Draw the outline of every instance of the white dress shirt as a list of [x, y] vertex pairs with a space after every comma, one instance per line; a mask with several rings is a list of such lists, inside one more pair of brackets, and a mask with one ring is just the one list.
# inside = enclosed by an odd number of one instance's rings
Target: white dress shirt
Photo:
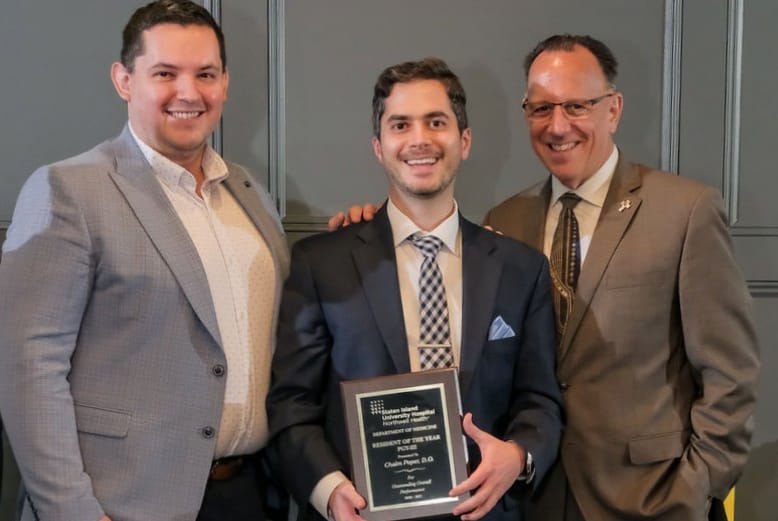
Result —
[[275, 327], [277, 311], [274, 300], [277, 279], [272, 254], [257, 228], [223, 183], [228, 175], [228, 169], [222, 158], [210, 147], [206, 148], [202, 161], [205, 180], [201, 188], [202, 197], [197, 195], [195, 177], [185, 169], [145, 144], [130, 127], [131, 132], [151, 167], [199, 254], [207, 279], [227, 364], [224, 406], [216, 443], [214, 458], [254, 453], [266, 444], [268, 433], [265, 400], [269, 385], [270, 364], [275, 343]]
[[596, 173], [574, 190], [570, 189], [562, 184], [555, 176], [551, 177], [552, 194], [546, 219], [543, 250], [547, 258], [550, 254], [554, 234], [562, 207], [559, 198], [569, 191], [579, 196], [581, 200], [575, 207], [573, 211], [578, 222], [579, 230], [581, 258], [581, 267], [584, 263], [615, 169], [618, 159], [618, 149], [614, 146], [611, 154]]
[[455, 202], [452, 214], [433, 230], [424, 232], [406, 216], [389, 200], [387, 204], [387, 211], [393, 234], [400, 292], [407, 338], [411, 371], [415, 372], [421, 369], [418, 347], [420, 343], [420, 319], [419, 280], [421, 268], [424, 257], [420, 250], [407, 238], [411, 235], [420, 232], [424, 235], [432, 235], [440, 239], [444, 243], [436, 258], [441, 272], [446, 292], [446, 298], [449, 318], [450, 338], [455, 366], [459, 366], [462, 323], [462, 249], [458, 210]]

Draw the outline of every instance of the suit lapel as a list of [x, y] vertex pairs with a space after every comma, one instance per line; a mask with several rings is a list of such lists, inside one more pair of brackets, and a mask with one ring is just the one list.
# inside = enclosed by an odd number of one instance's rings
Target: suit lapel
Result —
[[[636, 168], [625, 160], [621, 154], [606, 197], [578, 282], [573, 309], [564, 335], [560, 342], [558, 358], [561, 362], [567, 352], [596, 291], [602, 280], [605, 270], [643, 200], [635, 192], [640, 186], [641, 182]], [[621, 205], [629, 201], [629, 209]]]
[[380, 333], [399, 374], [410, 372], [407, 335], [404, 324], [397, 270], [394, 243], [385, 203], [372, 222], [365, 224], [356, 237], [363, 242], [353, 249], [352, 253], [357, 270], [361, 279], [364, 292]]
[[487, 338], [491, 322], [502, 269], [502, 265], [493, 255], [496, 245], [491, 232], [482, 229], [460, 216], [460, 225], [462, 236], [462, 268], [463, 284], [462, 339], [460, 349], [460, 379], [463, 397], [467, 393]]
[[206, 275], [195, 247], [150, 167], [126, 126], [124, 131], [114, 143], [116, 150], [116, 171], [109, 173], [132, 209], [136, 217], [178, 282], [183, 292], [197, 315], [216, 342], [221, 343], [216, 317]]

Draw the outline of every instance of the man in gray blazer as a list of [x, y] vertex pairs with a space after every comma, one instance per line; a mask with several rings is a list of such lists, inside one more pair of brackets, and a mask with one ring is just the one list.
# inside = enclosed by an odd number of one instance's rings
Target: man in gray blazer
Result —
[[112, 65], [111, 76], [119, 96], [127, 102], [129, 122], [120, 135], [85, 153], [36, 170], [23, 187], [3, 249], [0, 284], [0, 408], [25, 487], [20, 518], [47, 520], [181, 521], [262, 519], [260, 454], [268, 435], [264, 404], [281, 284], [288, 269], [288, 254], [278, 216], [268, 195], [242, 167], [223, 160], [207, 144], [226, 100], [228, 81], [222, 32], [207, 10], [190, 1], [160, 0], [136, 11], [124, 29], [121, 61]]
[[[607, 521], [642, 519], [661, 521], [705, 520], [712, 504], [718, 507], [741, 473], [749, 450], [759, 361], [749, 293], [734, 257], [722, 199], [715, 190], [694, 181], [629, 162], [612, 142], [623, 108], [623, 96], [615, 89], [616, 59], [603, 43], [586, 36], [558, 35], [541, 42], [526, 58], [528, 88], [523, 106], [533, 148], [550, 173], [549, 179], [511, 198], [489, 211], [485, 223], [550, 255], [556, 298], [559, 339], [556, 370], [568, 414], [559, 463], [532, 502], [525, 504], [530, 519]], [[557, 254], [580, 272], [572, 286], [553, 269]], [[576, 240], [569, 256], [555, 245], [560, 229]]]

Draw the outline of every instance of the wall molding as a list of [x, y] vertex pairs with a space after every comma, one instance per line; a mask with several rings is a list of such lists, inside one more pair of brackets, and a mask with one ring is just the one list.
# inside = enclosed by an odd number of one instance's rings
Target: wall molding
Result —
[[778, 226], [767, 226], [749, 227], [743, 226], [733, 228], [731, 233], [733, 237], [778, 237]]
[[753, 297], [773, 297], [778, 296], [778, 281], [748, 281], [748, 289]]
[[328, 231], [327, 224], [329, 217], [319, 216], [297, 215], [288, 215], [283, 220], [283, 224], [285, 232], [302, 233], [318, 233]]
[[[223, 155], [223, 116], [221, 117], [209, 140], [212, 147], [219, 155]], [[222, 18], [221, 14], [222, 10], [221, 5], [221, 0], [204, 0], [204, 8], [209, 11], [217, 23], [222, 27]]]
[[286, 127], [285, 94], [286, 90], [285, 79], [286, 64], [285, 49], [285, 0], [268, 0], [268, 113], [268, 145], [269, 191], [276, 203], [280, 215], [283, 219], [286, 214]]
[[210, 12], [213, 17], [220, 26], [222, 25], [221, 8], [221, 0], [204, 0], [203, 4], [204, 8]]
[[663, 170], [677, 173], [679, 169], [681, 80], [681, 57], [683, 26], [683, 0], [665, 0], [664, 30], [663, 71], [661, 129], [661, 148], [660, 165]]
[[739, 215], [739, 207], [740, 163], [739, 165], [740, 139], [741, 85], [742, 71], [743, 8], [743, 0], [728, 0], [726, 65], [724, 146], [723, 193], [729, 217], [729, 227], [736, 227]]

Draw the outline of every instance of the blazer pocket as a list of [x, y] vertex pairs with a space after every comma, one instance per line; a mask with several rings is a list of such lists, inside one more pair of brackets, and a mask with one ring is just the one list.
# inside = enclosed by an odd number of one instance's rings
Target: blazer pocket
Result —
[[518, 344], [516, 335], [505, 338], [489, 340], [484, 344], [481, 356], [492, 358], [505, 362], [505, 360], [514, 356], [518, 349]]
[[635, 272], [631, 273], [625, 272], [615, 274], [611, 273], [606, 276], [606, 287], [609, 289], [614, 289], [635, 287], [661, 285], [667, 281], [675, 279], [675, 275], [667, 278], [668, 270], [656, 270], [658, 271]]
[[631, 439], [628, 443], [628, 451], [630, 460], [632, 464], [639, 465], [648, 464], [678, 458], [682, 456], [688, 437], [688, 431], [676, 431], [639, 437]]
[[75, 404], [75, 412], [77, 428], [79, 432], [117, 438], [122, 438], [128, 435], [130, 421], [132, 416], [129, 412], [117, 410], [113, 410], [92, 406], [80, 404]]

